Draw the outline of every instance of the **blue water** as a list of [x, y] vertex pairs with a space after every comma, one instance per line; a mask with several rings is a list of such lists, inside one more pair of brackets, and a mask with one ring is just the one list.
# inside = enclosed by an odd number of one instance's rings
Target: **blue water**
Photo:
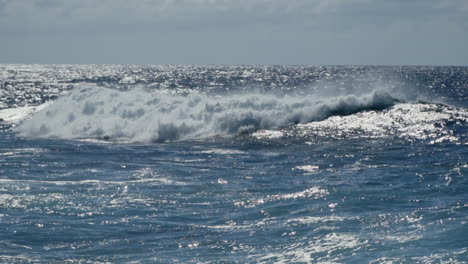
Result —
[[[0, 263], [466, 263], [468, 259], [468, 100], [468, 67], [228, 66], [2, 65], [0, 125]], [[41, 105], [48, 101], [42, 110], [34, 109], [26, 113], [24, 106]]]

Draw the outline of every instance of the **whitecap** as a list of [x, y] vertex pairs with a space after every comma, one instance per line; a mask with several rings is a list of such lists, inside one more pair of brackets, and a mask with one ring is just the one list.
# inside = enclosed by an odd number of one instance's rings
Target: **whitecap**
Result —
[[32, 116], [36, 113], [48, 107], [51, 103], [52, 102], [48, 102], [37, 106], [28, 106], [12, 108], [4, 109], [0, 110], [0, 121], [4, 120], [2, 121], [9, 123], [16, 123], [31, 117]]
[[[127, 91], [119, 91], [103, 88], [94, 87], [76, 89], [60, 98], [55, 102], [19, 125], [16, 130], [21, 136], [69, 139], [93, 139], [124, 142], [155, 142], [194, 139], [254, 132], [260, 130], [277, 130], [283, 127], [295, 124], [321, 120], [334, 115], [346, 115], [369, 109], [383, 109], [394, 104], [397, 100], [384, 91], [379, 90], [363, 95], [353, 95], [324, 98], [313, 96], [280, 96], [253, 92], [233, 95], [216, 96], [194, 91], [187, 94], [152, 92], [137, 88]], [[270, 132], [269, 136], [279, 136], [279, 132]]]
[[299, 192], [282, 194], [271, 195], [267, 195], [266, 197], [235, 202], [234, 205], [241, 207], [252, 208], [266, 203], [280, 200], [297, 199], [302, 199], [307, 198], [318, 199], [329, 194], [329, 192], [325, 189], [321, 189], [317, 187], [312, 187], [305, 190]]
[[292, 169], [295, 170], [301, 170], [307, 172], [309, 174], [314, 174], [319, 172], [319, 166], [309, 165], [304, 165], [302, 166], [296, 166], [296, 167]]

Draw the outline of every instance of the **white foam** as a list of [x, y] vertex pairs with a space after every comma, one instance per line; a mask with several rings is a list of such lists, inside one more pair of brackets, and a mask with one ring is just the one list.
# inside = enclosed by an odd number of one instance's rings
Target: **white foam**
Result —
[[286, 222], [290, 223], [309, 224], [313, 224], [331, 222], [341, 222], [345, 220], [358, 219], [356, 218], [350, 218], [352, 217], [347, 218], [336, 216], [314, 217], [316, 216], [305, 216], [301, 217], [290, 219]]
[[319, 166], [309, 165], [305, 165], [301, 166], [298, 166], [292, 169], [295, 170], [301, 170], [307, 172], [309, 174], [314, 174], [319, 172]]
[[36, 113], [44, 109], [50, 105], [50, 101], [41, 105], [35, 106], [27, 106], [14, 108], [4, 109], [0, 110], [0, 121], [3, 120], [4, 122], [11, 123], [16, 123], [21, 121], [30, 117]]
[[103, 88], [94, 87], [77, 89], [60, 98], [46, 109], [37, 113], [30, 119], [24, 121], [16, 130], [21, 136], [72, 139], [87, 139], [91, 138], [106, 139], [128, 142], [152, 142], [191, 139], [248, 132], [259, 130], [275, 130], [293, 124], [321, 120], [335, 114], [351, 114], [367, 109], [381, 109], [393, 104], [395, 100], [386, 92], [376, 91], [366, 95], [358, 96], [352, 95], [327, 98], [318, 98], [312, 95], [299, 97], [295, 96], [279, 96], [255, 93], [219, 96], [214, 96], [194, 91], [188, 94], [166, 93], [156, 91], [150, 92], [138, 87], [129, 91], [119, 91]]
[[208, 149], [210, 150], [206, 150], [200, 151], [200, 153], [207, 154], [213, 154], [224, 155], [241, 154], [246, 154], [246, 152], [238, 150], [232, 149]]
[[272, 195], [268, 195], [263, 198], [247, 200], [245, 201], [235, 202], [234, 205], [242, 207], [251, 208], [255, 207], [262, 204], [269, 202], [281, 200], [296, 199], [310, 198], [317, 199], [329, 194], [327, 190], [316, 187], [312, 187], [303, 191], [292, 193]]
[[154, 183], [168, 185], [185, 185], [185, 182], [175, 181], [167, 178], [160, 177], [156, 178], [151, 178], [130, 180], [120, 181], [113, 181], [97, 180], [93, 179], [76, 181], [72, 180], [63, 181], [49, 180], [28, 180], [6, 179], [0, 179], [0, 182], [7, 183], [24, 183], [41, 184], [64, 185], [90, 185], [88, 184], [95, 185], [123, 185], [139, 183]]
[[27, 255], [23, 254], [18, 254], [20, 255], [0, 255], [0, 261], [6, 261], [3, 263], [36, 263], [40, 261], [37, 259], [35, 259]]
[[[268, 253], [264, 255], [260, 255], [254, 254], [248, 257], [254, 259], [256, 263], [342, 263], [341, 259], [342, 257], [343, 251], [352, 251], [358, 249], [364, 243], [359, 241], [356, 237], [350, 234], [340, 233], [330, 233], [320, 237], [316, 237], [305, 243], [296, 243], [289, 245], [281, 251]], [[323, 255], [322, 257], [318, 257], [315, 255]], [[332, 252], [336, 252], [336, 254], [332, 254]], [[321, 253], [328, 253], [326, 254], [319, 254]]]
[[253, 137], [261, 139], [276, 139], [280, 138], [284, 136], [284, 132], [280, 131], [270, 130], [261, 130], [254, 132], [252, 135]]
[[372, 138], [394, 136], [404, 138], [411, 140], [415, 139], [422, 140], [431, 139], [431, 144], [446, 142], [456, 142], [460, 140], [457, 136], [451, 135], [451, 131], [445, 123], [446, 121], [464, 123], [468, 118], [468, 110], [464, 109], [451, 108], [446, 106], [431, 104], [419, 104], [402, 103], [393, 106], [383, 111], [368, 111], [346, 116], [333, 116], [321, 121], [297, 125], [299, 136], [305, 137], [312, 136], [322, 136], [334, 138], [349, 137], [368, 137]]
[[239, 224], [233, 221], [229, 221], [224, 224], [217, 225], [213, 225], [205, 226], [201, 225], [200, 227], [202, 227], [215, 230], [226, 231], [240, 230], [247, 231], [252, 230], [255, 228], [262, 227], [260, 226], [264, 226], [267, 224], [263, 221], [259, 221], [251, 224]]
[[14, 149], [7, 149], [10, 151], [5, 152], [1, 152], [2, 150], [0, 149], [0, 156], [23, 156], [34, 155], [38, 153], [44, 152], [48, 151], [46, 149], [36, 148], [16, 148]]

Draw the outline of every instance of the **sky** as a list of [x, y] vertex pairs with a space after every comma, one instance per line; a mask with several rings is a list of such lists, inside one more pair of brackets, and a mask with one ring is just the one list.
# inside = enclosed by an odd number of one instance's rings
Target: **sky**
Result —
[[292, 64], [339, 65], [468, 65], [468, 0], [0, 0], [0, 63], [135, 64]]

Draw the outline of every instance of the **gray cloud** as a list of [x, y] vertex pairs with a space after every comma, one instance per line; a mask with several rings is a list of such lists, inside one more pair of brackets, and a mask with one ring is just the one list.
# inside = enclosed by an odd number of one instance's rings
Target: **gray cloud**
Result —
[[0, 0], [0, 16], [4, 16], [5, 14], [5, 10], [8, 0]]
[[[424, 64], [428, 63], [445, 64], [459, 64], [468, 62], [468, 56], [462, 47], [468, 44], [468, 1], [463, 0], [236, 0], [22, 0], [0, 0], [0, 33], [7, 37], [0, 45], [0, 57], [20, 61], [27, 60], [27, 56], [38, 58], [38, 62], [61, 59], [68, 62], [190, 63], [279, 63], [348, 64], [362, 63], [383, 64]], [[17, 51], [15, 56], [10, 52], [2, 54], [3, 47]], [[77, 56], [68, 53], [68, 49], [63, 47], [73, 48]], [[57, 55], [61, 49], [63, 54]]]
[[184, 18], [183, 16], [193, 16], [199, 18], [200, 15], [210, 15], [228, 12], [235, 12], [246, 15], [283, 15], [287, 16], [304, 15], [323, 16], [332, 15], [337, 16], [341, 15], [346, 17], [353, 16], [367, 16], [374, 17], [378, 16], [399, 18], [400, 17], [413, 17], [417, 18], [421, 16], [468, 14], [468, 5], [466, 0], [451, 0], [447, 1], [429, 0], [417, 0], [409, 1], [395, 0], [391, 1], [387, 0], [291, 0], [287, 1], [277, 0], [152, 0], [70, 0], [66, 1], [60, 0], [32, 0], [12, 1], [2, 0], [3, 6], [7, 5], [10, 18], [14, 17], [28, 16], [40, 21], [52, 23], [55, 18], [60, 18], [66, 13], [73, 21], [104, 20], [114, 18], [126, 18], [130, 20], [155, 20]]
[[341, 24], [346, 25], [361, 23], [382, 23], [386, 24], [405, 19], [413, 24], [439, 18], [448, 19], [454, 25], [466, 22], [468, 14], [468, 1], [462, 0], [415, 0], [411, 1], [401, 0], [293, 0], [286, 1], [278, 0], [137, 0], [130, 1], [126, 0], [28, 0], [16, 1], [0, 0], [0, 8], [4, 14], [1, 19], [10, 27], [24, 25], [30, 27], [40, 27], [46, 25], [100, 24], [113, 23], [124, 24], [175, 21], [221, 21], [224, 15], [228, 17], [234, 15], [244, 19], [258, 21], [281, 21], [302, 20], [309, 24], [314, 23], [321, 19], [331, 21], [333, 25]]

